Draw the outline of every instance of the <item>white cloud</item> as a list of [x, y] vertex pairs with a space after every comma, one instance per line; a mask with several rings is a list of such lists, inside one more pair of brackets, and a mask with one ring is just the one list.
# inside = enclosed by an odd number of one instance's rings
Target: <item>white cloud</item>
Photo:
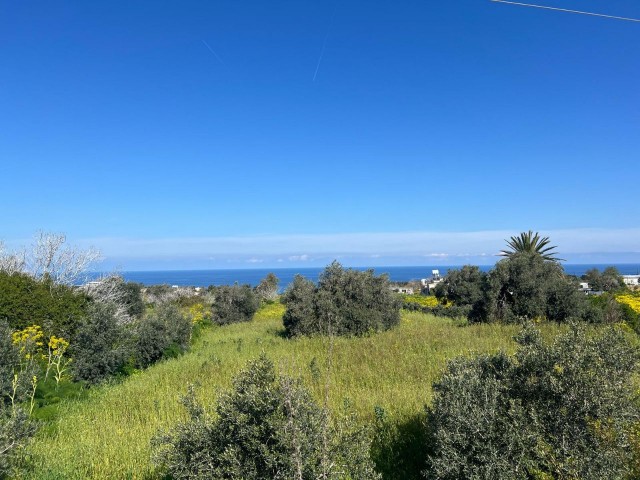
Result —
[[304, 255], [296, 255], [290, 256], [288, 257], [289, 261], [296, 262], [302, 261], [306, 261], [310, 260], [310, 256], [306, 254], [302, 254]]
[[[219, 237], [145, 239], [123, 238], [95, 238], [73, 243], [81, 245], [95, 245], [106, 257], [129, 258], [188, 258], [214, 259], [221, 261], [229, 258], [242, 259], [249, 263], [258, 263], [257, 260], [264, 259], [265, 263], [286, 260], [293, 262], [307, 262], [320, 259], [351, 258], [355, 256], [371, 258], [406, 257], [438, 258], [457, 257], [495, 257], [485, 252], [497, 252], [505, 246], [505, 239], [518, 234], [517, 229], [467, 232], [399, 232], [267, 235]], [[540, 231], [542, 235], [549, 236], [561, 256], [606, 253], [640, 252], [640, 228], [616, 229], [583, 228], [575, 229]]]

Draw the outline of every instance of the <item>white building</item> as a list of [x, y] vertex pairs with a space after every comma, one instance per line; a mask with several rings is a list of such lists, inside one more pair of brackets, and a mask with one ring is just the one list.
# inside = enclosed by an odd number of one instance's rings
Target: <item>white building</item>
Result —
[[622, 275], [624, 283], [628, 286], [639, 286], [640, 284], [640, 275]]

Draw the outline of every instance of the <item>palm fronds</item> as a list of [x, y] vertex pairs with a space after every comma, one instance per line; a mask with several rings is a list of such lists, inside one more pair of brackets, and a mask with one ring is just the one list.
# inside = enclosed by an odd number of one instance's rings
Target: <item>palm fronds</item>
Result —
[[555, 257], [556, 253], [552, 251], [558, 247], [554, 246], [549, 246], [550, 241], [549, 237], [540, 237], [539, 233], [530, 230], [527, 232], [523, 232], [518, 236], [513, 236], [507, 241], [508, 249], [501, 251], [499, 255], [507, 257], [520, 253], [530, 253], [540, 255], [545, 261], [565, 261]]

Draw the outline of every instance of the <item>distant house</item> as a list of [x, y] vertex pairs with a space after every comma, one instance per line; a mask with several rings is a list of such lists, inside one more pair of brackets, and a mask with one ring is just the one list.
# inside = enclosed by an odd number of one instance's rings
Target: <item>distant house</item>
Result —
[[601, 291], [597, 291], [592, 289], [587, 282], [583, 282], [579, 283], [579, 290], [583, 293], [588, 296], [592, 296], [594, 295], [596, 296], [601, 295], [604, 293]]
[[406, 287], [395, 285], [391, 285], [391, 290], [397, 293], [399, 293], [409, 295], [413, 295], [414, 293], [414, 289], [410, 287]]
[[430, 278], [421, 279], [421, 283], [423, 292], [427, 293], [431, 293], [432, 289], [439, 283], [443, 281], [444, 279], [440, 274], [439, 270], [435, 269], [432, 272], [432, 277]]
[[623, 275], [623, 280], [626, 286], [639, 286], [640, 284], [640, 275]]

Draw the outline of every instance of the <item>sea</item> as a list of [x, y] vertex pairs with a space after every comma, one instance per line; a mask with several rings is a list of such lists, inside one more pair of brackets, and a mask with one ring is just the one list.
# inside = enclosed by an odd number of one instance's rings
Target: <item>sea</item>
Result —
[[[231, 285], [235, 283], [256, 286], [270, 271], [278, 277], [281, 290], [291, 283], [297, 273], [313, 281], [317, 281], [320, 273], [324, 270], [323, 266], [316, 268], [294, 268], [194, 270], [142, 271], [126, 271], [118, 272], [125, 280], [142, 284], [146, 286], [166, 284], [173, 286], [184, 286], [205, 287], [211, 285]], [[404, 282], [432, 277], [432, 270], [438, 270], [441, 276], [446, 275], [449, 270], [462, 268], [458, 266], [401, 266], [379, 267], [352, 267], [362, 271], [373, 269], [376, 275], [387, 274], [392, 282]], [[609, 266], [615, 266], [622, 275], [633, 275], [640, 274], [640, 264], [563, 264], [565, 272], [570, 275], [581, 276], [588, 270], [595, 268], [602, 270]], [[92, 272], [88, 280], [99, 278], [104, 272]], [[478, 266], [483, 271], [488, 272], [494, 265]]]

